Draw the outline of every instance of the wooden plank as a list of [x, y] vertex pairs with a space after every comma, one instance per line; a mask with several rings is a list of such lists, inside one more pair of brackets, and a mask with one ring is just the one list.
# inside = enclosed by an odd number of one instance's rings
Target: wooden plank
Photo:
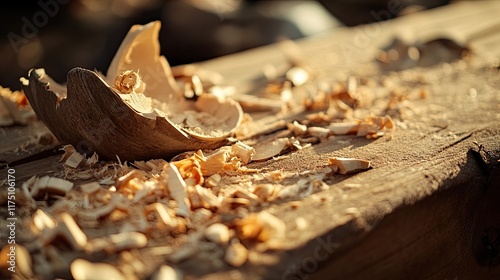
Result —
[[[484, 231], [499, 226], [497, 161], [500, 157], [500, 103], [498, 71], [486, 65], [481, 58], [496, 51], [493, 43], [484, 45], [484, 53], [476, 54], [469, 63], [463, 61], [426, 68], [414, 69], [406, 73], [417, 79], [422, 78], [430, 93], [428, 99], [413, 101], [405, 117], [399, 120], [391, 138], [385, 137], [374, 141], [348, 136], [338, 136], [307, 149], [295, 152], [282, 159], [250, 164], [250, 168], [299, 172], [316, 169], [326, 165], [329, 157], [336, 156], [363, 158], [371, 161], [374, 168], [366, 172], [354, 175], [335, 175], [327, 179], [330, 188], [301, 200], [298, 208], [295, 201], [281, 200], [265, 208], [283, 220], [288, 228], [283, 247], [278, 250], [263, 252], [240, 268], [212, 266], [196, 256], [183, 263], [172, 265], [180, 269], [190, 278], [219, 279], [322, 279], [336, 277], [343, 279], [407, 279], [452, 279], [457, 276], [471, 278], [477, 275], [492, 279], [499, 274], [499, 265], [489, 265], [486, 247], [481, 245]], [[419, 14], [397, 21], [377, 25], [380, 29], [361, 44], [358, 39], [369, 30], [367, 26], [338, 30], [299, 42], [309, 65], [318, 72], [318, 80], [339, 81], [350, 75], [359, 77], [405, 79], [403, 74], [381, 73], [374, 61], [374, 54], [402, 28], [424, 29], [434, 26], [437, 30], [445, 22], [452, 21], [463, 27], [481, 17], [491, 19], [493, 13], [500, 5], [489, 2], [475, 6], [465, 3]], [[258, 76], [263, 65], [270, 63], [278, 66], [287, 62], [277, 46], [269, 46], [203, 63], [204, 67], [221, 72], [230, 83], [251, 92], [253, 80]], [[20, 165], [15, 168], [24, 180], [34, 174], [43, 174], [54, 170], [50, 165], [58, 159], [54, 157]], [[148, 275], [166, 259], [146, 254], [144, 249], [142, 257], [147, 262], [144, 274]], [[308, 226], [301, 230], [297, 228], [297, 217], [307, 221]]]
[[[430, 99], [419, 103], [411, 120], [404, 120], [411, 129], [395, 131], [390, 142], [380, 140], [369, 144], [361, 139], [350, 139], [348, 144], [339, 144], [344, 138], [336, 139], [293, 154], [288, 158], [255, 166], [271, 170], [304, 171], [323, 166], [329, 156], [361, 157], [371, 160], [375, 166], [373, 170], [348, 178], [334, 178], [332, 188], [321, 197], [333, 198], [330, 203], [323, 203], [316, 197], [305, 198], [298, 210], [292, 210], [288, 202], [273, 207], [274, 213], [285, 220], [289, 228], [295, 228], [295, 218], [301, 217], [310, 223], [306, 231], [290, 231], [286, 239], [293, 248], [280, 254], [280, 263], [265, 268], [255, 265], [205, 277], [209, 279], [239, 275], [262, 277], [268, 279], [305, 279], [310, 276], [315, 279], [335, 278], [342, 279], [385, 279], [389, 278], [430, 279], [452, 278], [458, 275], [474, 276], [481, 275], [490, 280], [499, 273], [498, 267], [478, 266], [474, 252], [487, 227], [471, 223], [482, 217], [473, 213], [488, 199], [500, 202], [487, 196], [484, 190], [489, 174], [484, 174], [469, 152], [479, 143], [495, 141], [500, 133], [498, 123], [500, 119], [497, 74], [493, 69], [470, 69], [470, 64], [459, 69], [470, 73], [457, 73], [458, 68], [445, 75], [442, 69], [420, 69], [419, 73], [428, 73], [432, 90]], [[323, 37], [307, 39], [299, 43], [313, 69], [321, 69], [321, 74], [330, 73], [334, 79], [353, 72], [368, 75], [378, 72], [375, 66], [360, 64], [370, 61], [369, 56], [399, 29], [406, 24], [423, 29], [434, 23], [436, 31], [442, 25], [444, 15], [456, 15], [455, 22], [463, 26], [482, 18], [491, 19], [490, 9], [499, 7], [490, 3], [478, 8], [465, 3], [457, 6], [421, 14], [384, 25], [380, 38], [369, 38], [377, 44], [354, 50], [353, 54], [360, 54], [360, 58], [342, 57], [328, 61], [330, 51], [342, 54], [342, 42], [354, 42], [353, 37], [363, 31], [363, 27], [351, 29], [347, 33], [336, 31]], [[231, 76], [231, 63], [254, 70], [251, 64], [245, 64], [246, 56], [263, 61], [275, 61], [279, 56], [274, 46], [243, 55], [223, 58], [206, 65]], [[316, 255], [317, 250], [326, 240], [339, 245], [327, 260], [319, 261]], [[481, 100], [471, 101], [467, 91], [471, 88], [481, 88]], [[486, 56], [496, 51], [492, 44], [477, 56]], [[500, 148], [497, 140], [491, 150], [497, 152]], [[344, 191], [345, 199], [339, 198], [338, 190]], [[349, 65], [337, 65], [341, 61], [350, 61]], [[475, 185], [467, 184], [474, 177]], [[362, 65], [366, 69], [352, 70]], [[428, 22], [422, 26], [414, 23]]]
[[25, 126], [18, 126], [20, 125], [0, 128], [0, 168], [3, 168], [6, 164], [10, 164], [12, 163], [34, 155], [38, 153], [52, 149], [57, 146], [57, 144], [51, 133], [41, 121], [36, 121]]

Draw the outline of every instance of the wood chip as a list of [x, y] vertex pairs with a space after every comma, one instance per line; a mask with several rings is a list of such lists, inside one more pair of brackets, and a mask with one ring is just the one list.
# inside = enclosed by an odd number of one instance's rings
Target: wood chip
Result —
[[0, 86], [0, 126], [7, 126], [11, 125], [15, 123], [23, 125], [26, 125], [32, 122], [37, 118], [35, 113], [31, 107], [28, 103], [25, 95], [23, 92], [17, 91], [12, 92], [9, 88], [4, 88]]
[[116, 180], [115, 186], [118, 191], [120, 191], [120, 189], [126, 186], [131, 180], [136, 179], [140, 180], [140, 181], [144, 179], [144, 176], [142, 172], [138, 170], [133, 170], [120, 177]]
[[208, 209], [215, 210], [221, 207], [221, 202], [218, 200], [217, 196], [214, 195], [210, 189], [204, 188], [199, 185], [195, 185], [195, 189], [197, 193], [200, 198], [202, 207]]
[[34, 181], [30, 193], [31, 197], [36, 197], [40, 195], [40, 193], [45, 192], [51, 194], [64, 195], [71, 190], [74, 184], [70, 181], [59, 178], [47, 176], [43, 176], [45, 177], [38, 178]]
[[85, 158], [80, 154], [76, 152], [75, 152], [71, 154], [64, 162], [65, 165], [71, 168], [78, 168], [85, 160]]
[[305, 84], [309, 79], [309, 73], [304, 68], [297, 66], [290, 68], [286, 73], [286, 78], [293, 83], [294, 86], [301, 86]]
[[234, 221], [234, 225], [236, 232], [241, 240], [248, 240], [262, 242], [266, 242], [272, 239], [280, 239], [284, 237], [286, 230], [286, 226], [284, 222], [280, 219], [266, 211], [262, 211], [257, 214], [250, 214], [246, 217], [242, 219], [238, 219]]
[[242, 160], [240, 161], [244, 164], [248, 164], [252, 159], [255, 153], [255, 149], [248, 145], [240, 141], [239, 141], [231, 146], [232, 150], [232, 154], [236, 156]]
[[214, 223], [205, 229], [204, 234], [205, 238], [212, 242], [219, 244], [226, 244], [229, 240], [230, 236], [229, 232], [229, 228], [225, 225], [220, 223]]
[[56, 220], [40, 209], [37, 209], [32, 218], [32, 222], [35, 229], [39, 232], [40, 232], [46, 229], [51, 229], [56, 228], [57, 224]]
[[205, 186], [210, 188], [214, 188], [214, 187], [218, 186], [222, 179], [222, 176], [219, 174], [214, 174], [205, 180]]
[[186, 217], [189, 215], [189, 211], [188, 207], [185, 202], [186, 196], [186, 184], [183, 179], [176, 166], [171, 163], [166, 164], [162, 173], [165, 178], [166, 176], [167, 183], [171, 197], [176, 200], [179, 206], [177, 210], [177, 215], [184, 217]]
[[148, 242], [147, 236], [142, 233], [138, 232], [123, 232], [119, 233], [110, 235], [103, 237], [90, 240], [85, 248], [87, 252], [92, 253], [103, 251], [107, 252], [109, 254], [113, 254], [125, 250], [137, 249], [145, 247]]
[[292, 123], [287, 123], [287, 127], [295, 136], [299, 136], [304, 135], [307, 131], [307, 126], [299, 123], [300, 122], [295, 121]]
[[229, 157], [229, 153], [227, 150], [223, 149], [219, 149], [219, 150], [203, 159], [200, 162], [201, 167], [201, 171], [204, 176], [209, 176], [217, 173], [221, 171], [224, 167]]
[[335, 135], [339, 135], [356, 134], [358, 131], [360, 125], [360, 121], [356, 121], [354, 122], [335, 123], [331, 123], [328, 127], [329, 130]]
[[204, 178], [201, 170], [200, 159], [196, 153], [194, 156], [184, 159], [177, 161], [172, 162], [178, 169], [182, 177], [185, 181], [187, 185], [193, 186], [194, 185], [203, 184]]
[[343, 174], [348, 174], [355, 173], [361, 171], [366, 170], [370, 168], [370, 163], [369, 161], [351, 158], [345, 158], [335, 157], [333, 158], [329, 158], [329, 161], [330, 165], [335, 166], [338, 168], [338, 173]]
[[166, 227], [170, 229], [173, 229], [177, 227], [177, 222], [170, 215], [167, 210], [168, 209], [167, 205], [164, 204], [159, 202], [155, 202], [145, 207], [145, 215], [147, 215], [151, 212], [154, 211], [157, 216], [160, 223], [159, 227]]
[[128, 210], [128, 207], [120, 202], [120, 198], [119, 197], [114, 195], [108, 203], [102, 206], [92, 209], [86, 211], [82, 211], [78, 212], [78, 217], [79, 217], [86, 220], [95, 220], [106, 216], [112, 213], [114, 210], [119, 209], [126, 211]]
[[194, 245], [190, 244], [187, 244], [183, 246], [174, 251], [173, 253], [168, 256], [168, 260], [174, 263], [179, 263], [191, 257], [196, 254], [199, 250], [199, 248]]
[[184, 279], [183, 274], [179, 271], [167, 265], [161, 265], [153, 275], [150, 280], [180, 280]]
[[331, 130], [327, 128], [319, 127], [309, 127], [307, 130], [307, 131], [309, 135], [317, 137], [321, 139], [326, 139], [330, 136], [331, 132]]
[[225, 261], [232, 266], [236, 267], [240, 267], [241, 266], [247, 261], [248, 255], [248, 251], [239, 241], [235, 239], [227, 249], [224, 258]]
[[58, 218], [59, 222], [57, 229], [57, 235], [62, 237], [75, 249], [81, 250], [86, 246], [87, 242], [87, 237], [83, 231], [80, 228], [73, 218], [67, 213], [61, 213]]
[[288, 138], [280, 138], [271, 142], [260, 144], [254, 146], [255, 151], [255, 155], [253, 158], [254, 161], [259, 161], [269, 159], [276, 156], [280, 155], [285, 149], [289, 147], [290, 142]]
[[269, 201], [273, 195], [273, 194], [275, 190], [275, 186], [271, 184], [261, 184], [254, 187], [253, 193], [257, 196], [262, 200], [265, 201]]
[[97, 182], [92, 182], [88, 183], [80, 185], [80, 188], [84, 194], [93, 194], [100, 190], [101, 188], [100, 184]]
[[125, 280], [125, 278], [121, 272], [114, 266], [106, 263], [93, 263], [83, 259], [76, 259], [71, 263], [70, 268], [71, 274], [74, 279], [83, 280], [107, 279], [120, 280]]

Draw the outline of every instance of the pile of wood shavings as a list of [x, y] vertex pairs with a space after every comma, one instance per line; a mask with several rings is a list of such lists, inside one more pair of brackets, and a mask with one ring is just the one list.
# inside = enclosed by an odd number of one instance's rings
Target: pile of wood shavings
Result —
[[[304, 87], [311, 86], [313, 73], [299, 65], [293, 64], [282, 80], [276, 81], [276, 75], [270, 78], [266, 94], [272, 97], [277, 94], [280, 98], [255, 97], [245, 100], [242, 106], [248, 109], [279, 111], [268, 120], [254, 118], [249, 114], [235, 135], [239, 142], [211, 151], [186, 152], [168, 162], [162, 159], [131, 162], [100, 162], [96, 154], [89, 157], [79, 154], [72, 146], [65, 146], [61, 162], [64, 166], [63, 179], [51, 177], [32, 178], [23, 185], [22, 203], [26, 212], [21, 227], [25, 230], [19, 240], [20, 256], [29, 264], [18, 271], [25, 278], [40, 274], [40, 278], [71, 277], [79, 279], [94, 279], [96, 274], [117, 279], [140, 279], [152, 276], [141, 256], [147, 256], [157, 269], [150, 279], [162, 279], [182, 277], [178, 264], [193, 257], [216, 270], [227, 266], [238, 267], [252, 261], [252, 257], [267, 250], [287, 248], [283, 241], [287, 231], [286, 224], [267, 210], [273, 202], [288, 200], [297, 201], [329, 187], [328, 178], [335, 173], [348, 174], [372, 168], [368, 160], [332, 157], [320, 168], [299, 173], [276, 171], [265, 172], [246, 167], [251, 162], [266, 160], [325, 141], [330, 141], [339, 135], [351, 135], [375, 139], [388, 135], [396, 126], [392, 117], [405, 117], [408, 100], [426, 97], [425, 91], [420, 89], [416, 91], [390, 83], [395, 80], [390, 77], [381, 80], [382, 91], [376, 81], [349, 77], [346, 81], [326, 84], [316, 83], [304, 94]], [[183, 128], [199, 126], [199, 120], [193, 120], [187, 115], [177, 115], [177, 123], [187, 124]], [[304, 228], [308, 221], [297, 221], [297, 228]], [[266, 105], [266, 100], [275, 100], [271, 107]], [[104, 262], [105, 256], [116, 256], [108, 259]]]
[[[244, 265], [252, 251], [259, 252], [282, 247], [286, 226], [281, 220], [262, 208], [277, 199], [302, 198], [318, 190], [329, 187], [322, 181], [326, 176], [338, 170], [338, 162], [322, 169], [301, 174], [298, 181], [285, 187], [278, 183], [286, 178], [293, 178], [297, 175], [278, 172], [258, 174], [244, 166], [252, 160], [256, 150], [241, 142], [209, 152], [198, 151], [181, 155], [170, 163], [164, 160], [137, 161], [130, 164], [100, 162], [96, 154], [90, 157], [79, 154], [71, 145], [63, 147], [65, 152], [61, 159], [66, 179], [46, 176], [40, 178], [34, 177], [25, 182], [22, 187], [22, 204], [29, 213], [23, 214], [21, 226], [24, 230], [18, 238], [25, 262], [31, 264], [18, 272], [20, 276], [29, 278], [38, 274], [42, 279], [67, 276], [69, 267], [72, 277], [79, 279], [93, 279], [95, 271], [100, 271], [101, 275], [119, 275], [118, 279], [144, 279], [145, 265], [139, 258], [131, 258], [137, 263], [133, 265], [121, 259], [159, 244], [166, 246], [164, 251], [155, 253], [171, 266], [193, 256], [202, 257], [204, 248], [215, 246], [220, 253], [216, 259], [207, 257], [216, 267]], [[99, 262], [103, 256], [115, 254], [120, 257], [115, 266]], [[162, 267], [177, 275], [182, 272]]]

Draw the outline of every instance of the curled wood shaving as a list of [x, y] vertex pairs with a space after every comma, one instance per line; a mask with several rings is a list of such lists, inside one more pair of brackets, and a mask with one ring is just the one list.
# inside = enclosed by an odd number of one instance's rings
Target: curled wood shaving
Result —
[[181, 174], [187, 185], [194, 185], [203, 184], [204, 180], [199, 159], [195, 155], [191, 157], [178, 161], [171, 162], [178, 168], [180, 174]]
[[140, 93], [144, 91], [145, 87], [145, 85], [137, 72], [130, 70], [126, 70], [115, 78], [115, 82], [114, 85], [117, 90], [124, 94], [136, 93]]

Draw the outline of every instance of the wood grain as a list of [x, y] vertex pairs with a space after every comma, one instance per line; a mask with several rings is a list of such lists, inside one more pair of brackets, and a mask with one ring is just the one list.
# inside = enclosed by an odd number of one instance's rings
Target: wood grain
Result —
[[[340, 29], [298, 42], [309, 64], [318, 74], [318, 79], [336, 81], [351, 75], [379, 79], [389, 76], [404, 79], [402, 74], [382, 72], [374, 61], [374, 55], [395, 36], [404, 31], [416, 37], [429, 31], [462, 34], [474, 50], [474, 56], [468, 60], [409, 70], [423, 78], [430, 93], [427, 99], [415, 101], [390, 138], [386, 137], [373, 141], [349, 136], [338, 136], [307, 149], [299, 150], [280, 160], [271, 160], [261, 163], [252, 163], [249, 167], [267, 171], [276, 170], [300, 172], [325, 166], [331, 156], [354, 157], [370, 160], [375, 168], [365, 172], [350, 176], [336, 175], [327, 180], [331, 188], [302, 199], [298, 208], [291, 208], [291, 201], [284, 200], [272, 205], [267, 209], [283, 220], [288, 228], [285, 245], [280, 249], [265, 252], [239, 269], [215, 268], [194, 258], [178, 265], [187, 275], [187, 279], [484, 279], [498, 279], [500, 275], [499, 261], [493, 246], [484, 243], [484, 233], [500, 227], [499, 167], [500, 151], [500, 81], [498, 77], [498, 45], [500, 41], [499, 30], [489, 28], [496, 25], [500, 4], [492, 1], [478, 3], [460, 3], [387, 22], [353, 28]], [[237, 85], [240, 92], [257, 93], [253, 83], [265, 64], [284, 65], [286, 61], [276, 44], [206, 62], [202, 66], [222, 73], [229, 83]], [[26, 174], [24, 178], [47, 171], [35, 167], [53, 162], [56, 158], [47, 158], [38, 162], [17, 166], [17, 172]], [[489, 31], [479, 36], [480, 31], [471, 27], [480, 22], [488, 22], [484, 25]], [[296, 222], [297, 217], [305, 219], [309, 226], [303, 230], [297, 229]], [[150, 258], [148, 270], [164, 260]], [[476, 89], [476, 95], [470, 95], [470, 88]], [[368, 38], [360, 43], [363, 36]]]

